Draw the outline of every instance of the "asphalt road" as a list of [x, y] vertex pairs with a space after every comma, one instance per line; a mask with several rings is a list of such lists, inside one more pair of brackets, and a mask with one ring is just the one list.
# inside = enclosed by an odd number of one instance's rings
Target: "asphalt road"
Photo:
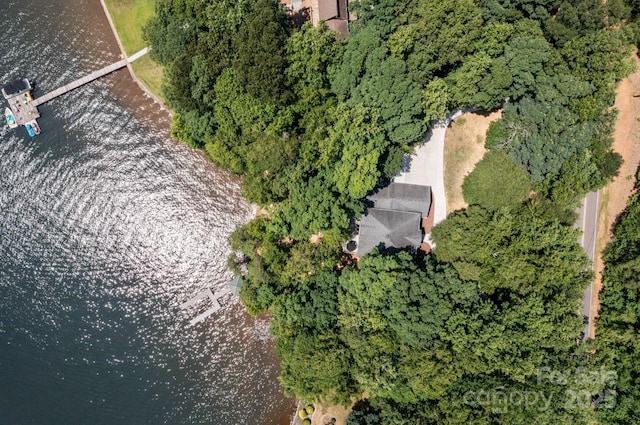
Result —
[[[591, 267], [593, 267], [595, 256], [595, 250], [597, 223], [599, 195], [598, 192], [590, 192], [582, 201], [582, 205], [578, 212], [579, 216], [575, 226], [582, 230], [582, 234], [580, 242], [592, 263]], [[583, 316], [589, 317], [589, 322], [585, 324], [584, 339], [593, 338], [589, 331], [589, 323], [594, 320], [594, 316], [595, 312], [591, 310], [591, 302], [593, 294], [594, 282], [593, 280], [586, 290], [583, 297], [582, 306]]]

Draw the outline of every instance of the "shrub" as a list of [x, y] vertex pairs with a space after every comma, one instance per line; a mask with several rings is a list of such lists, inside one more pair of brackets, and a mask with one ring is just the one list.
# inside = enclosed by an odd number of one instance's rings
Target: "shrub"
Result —
[[314, 409], [313, 405], [308, 405], [305, 410], [308, 415], [312, 415], [313, 414], [315, 409]]
[[526, 171], [517, 165], [503, 151], [489, 151], [476, 166], [474, 170], [466, 177], [463, 183], [463, 194], [466, 201], [470, 204], [476, 204], [490, 210], [496, 210], [503, 207], [511, 207], [517, 205], [527, 197], [532, 187], [532, 183]]
[[298, 412], [299, 417], [302, 419], [306, 418], [307, 416], [307, 411], [306, 413], [305, 409], [300, 409]]

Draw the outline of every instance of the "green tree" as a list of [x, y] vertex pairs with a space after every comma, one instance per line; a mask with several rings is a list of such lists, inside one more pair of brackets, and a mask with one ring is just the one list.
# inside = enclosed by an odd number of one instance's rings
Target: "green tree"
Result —
[[585, 274], [588, 261], [582, 249], [578, 244], [578, 235], [576, 230], [561, 224], [557, 221], [534, 215], [535, 210], [526, 205], [519, 210], [490, 212], [479, 207], [471, 206], [466, 210], [456, 212], [432, 229], [432, 238], [437, 247], [435, 252], [439, 259], [452, 263], [463, 279], [478, 281], [483, 291], [492, 293], [499, 288], [508, 288], [523, 294], [544, 290], [544, 288], [583, 285], [590, 274]]
[[495, 140], [487, 141], [492, 145], [505, 150], [516, 163], [526, 168], [535, 181], [540, 182], [547, 176], [557, 174], [567, 159], [580, 149], [588, 147], [595, 132], [596, 122], [581, 122], [577, 116], [561, 104], [557, 103], [549, 103], [528, 99], [524, 99], [516, 104], [506, 104], [503, 120], [498, 124], [505, 130], [501, 133], [493, 132], [491, 137], [500, 136], [505, 137], [499, 143]]
[[442, 76], [440, 73], [460, 64], [466, 55], [472, 52], [473, 44], [481, 35], [481, 30], [483, 22], [479, 9], [471, 0], [456, 0], [448, 2], [441, 2], [433, 0], [418, 0], [413, 8], [406, 26], [400, 27], [389, 37], [389, 44], [394, 56], [406, 59], [410, 73], [415, 76], [416, 81], [426, 82], [435, 76]]
[[257, 0], [253, 6], [253, 10], [247, 15], [233, 38], [234, 59], [231, 64], [237, 71], [241, 85], [252, 95], [266, 103], [277, 105], [284, 105], [289, 99], [290, 93], [286, 83], [286, 70], [287, 64], [286, 47], [290, 29], [290, 23], [282, 6], [276, 0]]
[[532, 183], [526, 171], [513, 163], [507, 155], [500, 151], [490, 151], [484, 155], [483, 159], [477, 163], [474, 169], [464, 180], [462, 188], [465, 200], [470, 204], [477, 204], [489, 210], [497, 210], [504, 207], [514, 207], [526, 199], [532, 188]]
[[439, 78], [435, 78], [430, 81], [422, 92], [422, 103], [424, 110], [426, 122], [431, 122], [437, 120], [441, 120], [445, 119], [450, 110], [452, 104], [450, 91], [449, 87], [445, 81]]
[[640, 344], [638, 338], [640, 326], [640, 286], [638, 277], [640, 273], [640, 232], [637, 227], [640, 217], [640, 197], [637, 192], [638, 185], [636, 182], [636, 192], [629, 201], [625, 210], [618, 220], [614, 228], [614, 235], [604, 254], [605, 269], [603, 275], [603, 287], [600, 298], [601, 304], [597, 328], [598, 358], [610, 371], [615, 373], [608, 382], [604, 394], [610, 397], [608, 401], [613, 402], [598, 411], [598, 420], [616, 425], [639, 421], [640, 415], [636, 407], [640, 392], [637, 384], [640, 373]]

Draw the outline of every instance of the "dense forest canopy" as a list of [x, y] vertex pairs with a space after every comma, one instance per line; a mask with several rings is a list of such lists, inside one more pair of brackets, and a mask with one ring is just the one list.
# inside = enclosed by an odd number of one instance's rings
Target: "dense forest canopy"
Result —
[[[165, 67], [164, 95], [174, 111], [173, 135], [192, 146], [204, 149], [214, 163], [243, 176], [243, 192], [248, 201], [264, 206], [269, 216], [257, 218], [232, 233], [230, 266], [245, 277], [241, 297], [249, 313], [271, 312], [277, 352], [282, 361], [281, 381], [287, 393], [309, 400], [349, 404], [357, 399], [349, 424], [552, 424], [629, 423], [638, 376], [636, 316], [625, 300], [637, 301], [637, 249], [625, 255], [634, 224], [619, 224], [619, 236], [608, 252], [608, 279], [626, 289], [619, 294], [606, 289], [603, 303], [608, 310], [602, 341], [580, 343], [579, 299], [593, 277], [578, 241], [573, 210], [586, 192], [603, 187], [617, 172], [621, 158], [610, 149], [615, 112], [611, 107], [617, 82], [633, 70], [630, 54], [638, 38], [638, 2], [586, 0], [363, 0], [353, 2], [349, 36], [342, 41], [325, 25], [296, 27], [277, 0], [158, 0], [155, 16], [144, 30], [155, 60]], [[423, 140], [430, 126], [457, 108], [504, 109], [502, 118], [491, 125], [486, 138], [490, 151], [463, 183], [469, 208], [452, 214], [433, 230], [436, 252], [426, 256], [408, 251], [376, 250], [357, 261], [342, 253], [341, 245], [350, 235], [350, 220], [363, 212], [365, 196], [399, 171], [404, 156]], [[601, 400], [610, 383], [574, 379], [557, 386], [540, 378], [540, 372], [611, 366], [616, 359], [625, 362], [617, 388], [621, 403], [616, 409]], [[535, 404], [504, 402], [505, 394], [536, 394]], [[630, 351], [618, 354], [618, 343], [628, 344]]]

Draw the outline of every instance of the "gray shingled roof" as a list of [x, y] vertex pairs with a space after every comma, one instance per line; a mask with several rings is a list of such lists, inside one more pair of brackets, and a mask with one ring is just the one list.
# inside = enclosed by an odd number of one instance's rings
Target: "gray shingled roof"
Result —
[[366, 215], [364, 215], [360, 221], [359, 240], [357, 250], [357, 256], [362, 257], [376, 247], [381, 243], [388, 248], [418, 247], [422, 241], [422, 232], [420, 227], [421, 221], [421, 217], [420, 213], [376, 208], [369, 208]]
[[393, 182], [367, 198], [374, 202], [374, 207], [379, 208], [403, 211], [420, 212], [423, 217], [427, 217], [431, 206], [431, 187], [419, 185]]
[[5, 98], [10, 98], [31, 90], [30, 82], [26, 79], [20, 79], [6, 84], [2, 87], [2, 91]]

